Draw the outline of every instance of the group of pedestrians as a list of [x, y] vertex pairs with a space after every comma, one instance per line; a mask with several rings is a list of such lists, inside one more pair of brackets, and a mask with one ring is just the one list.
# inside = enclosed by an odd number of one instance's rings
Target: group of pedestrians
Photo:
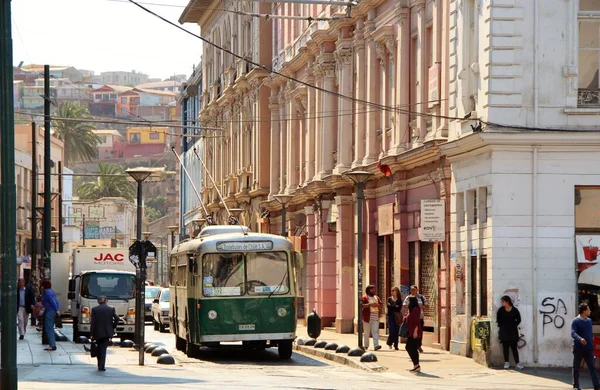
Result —
[[41, 294], [39, 293], [38, 288], [34, 280], [32, 280], [26, 285], [24, 279], [19, 279], [17, 287], [17, 324], [19, 335], [19, 340], [24, 340], [30, 315], [41, 326], [37, 328], [40, 332], [43, 329], [47, 336], [48, 340], [48, 347], [44, 349], [47, 351], [53, 351], [57, 350], [54, 329], [56, 317], [60, 316], [59, 305], [56, 295], [52, 289], [51, 281], [47, 280], [43, 281], [41, 285]]
[[[402, 301], [399, 288], [393, 287], [387, 302], [387, 319], [389, 331], [387, 344], [390, 349], [398, 350], [399, 337], [407, 337], [406, 348], [414, 366], [411, 372], [420, 372], [419, 354], [423, 352], [422, 345], [424, 318], [424, 309], [428, 307], [428, 300], [420, 294], [417, 286], [413, 285], [410, 289], [411, 294]], [[365, 349], [369, 349], [369, 339], [372, 335], [375, 351], [381, 349], [379, 342], [379, 318], [382, 313], [383, 306], [381, 300], [375, 293], [374, 285], [368, 285], [362, 300], [363, 307], [362, 318], [365, 331], [363, 335], [363, 345]], [[406, 330], [406, 334], [402, 335], [401, 328]]]

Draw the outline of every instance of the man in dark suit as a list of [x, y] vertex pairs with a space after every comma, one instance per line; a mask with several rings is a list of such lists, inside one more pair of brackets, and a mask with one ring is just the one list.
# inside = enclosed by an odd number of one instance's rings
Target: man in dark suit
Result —
[[119, 322], [119, 318], [115, 309], [107, 304], [107, 299], [104, 295], [97, 298], [99, 305], [93, 308], [92, 307], [91, 324], [91, 338], [96, 341], [98, 348], [97, 361], [98, 359], [98, 371], [105, 371], [105, 365], [107, 349], [110, 338], [112, 338], [114, 334], [114, 330]]
[[19, 335], [19, 339], [23, 340], [25, 335], [29, 316], [33, 312], [33, 308], [35, 304], [35, 298], [33, 290], [30, 288], [25, 286], [25, 279], [18, 279], [17, 300], [17, 305], [18, 309], [17, 318]]

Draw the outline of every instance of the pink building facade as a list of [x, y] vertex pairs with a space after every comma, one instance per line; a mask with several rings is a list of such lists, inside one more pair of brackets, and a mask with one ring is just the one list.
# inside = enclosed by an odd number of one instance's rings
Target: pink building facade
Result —
[[[283, 223], [289, 236], [301, 237], [293, 242], [305, 242], [306, 267], [299, 276], [307, 314], [315, 307], [325, 326], [334, 326], [338, 332], [354, 332], [357, 318], [357, 231], [355, 184], [342, 174], [352, 170], [366, 170], [374, 175], [366, 185], [362, 228], [364, 239], [363, 285], [373, 284], [383, 299], [388, 297], [393, 286], [419, 285], [431, 304], [425, 314], [426, 342], [448, 349], [450, 336], [449, 205], [451, 175], [447, 161], [439, 155], [438, 145], [446, 142], [449, 57], [448, 2], [439, 0], [366, 0], [353, 7], [347, 19], [345, 7], [295, 4], [252, 4], [253, 10], [241, 9], [246, 5], [231, 5], [242, 11], [294, 16], [333, 18], [327, 21], [273, 19], [269, 21], [243, 20], [244, 16], [194, 15], [195, 1], [190, 2], [180, 21], [199, 21], [203, 34], [236, 53], [251, 53], [254, 61], [271, 67], [276, 73], [248, 73], [205, 44], [204, 77], [212, 77], [205, 87], [203, 110], [200, 117], [204, 125], [224, 125], [227, 135], [222, 139], [207, 142], [204, 158], [228, 205], [243, 208], [241, 221], [253, 229], [279, 233]], [[420, 205], [423, 201], [440, 200], [446, 207], [440, 218], [442, 238], [434, 242], [424, 239]], [[216, 36], [213, 24], [206, 31], [203, 23], [227, 18], [241, 20], [237, 31]], [[208, 183], [202, 191], [215, 214], [223, 213], [213, 189]], [[294, 195], [287, 205], [287, 221], [281, 221], [282, 206], [274, 197], [279, 194]], [[239, 38], [244, 46], [225, 41], [231, 36]], [[251, 106], [246, 110], [246, 95], [250, 90]], [[241, 32], [245, 26], [251, 26], [251, 35]], [[225, 99], [229, 90], [233, 92], [230, 99]]]

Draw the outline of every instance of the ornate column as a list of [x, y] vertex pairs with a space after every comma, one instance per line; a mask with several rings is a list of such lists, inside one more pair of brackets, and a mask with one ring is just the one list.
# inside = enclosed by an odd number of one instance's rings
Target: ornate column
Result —
[[316, 239], [317, 235], [316, 226], [316, 218], [315, 213], [312, 207], [305, 207], [304, 211], [306, 215], [306, 219], [307, 253], [305, 263], [307, 278], [306, 293], [305, 300], [307, 307], [306, 313], [308, 314], [312, 309], [317, 307], [317, 273], [316, 250]]
[[298, 131], [298, 118], [297, 113], [296, 100], [292, 94], [295, 87], [295, 82], [288, 81], [286, 90], [287, 112], [287, 134], [286, 151], [285, 156], [287, 160], [287, 168], [286, 193], [289, 193], [297, 188], [297, 179], [296, 168], [298, 160], [299, 146], [297, 141]]
[[[305, 149], [305, 168], [306, 166], [305, 182], [311, 181], [315, 174], [315, 122], [316, 124], [315, 115], [315, 107], [316, 91], [312, 88], [307, 88], [307, 96], [306, 119], [305, 123], [307, 127]], [[306, 80], [310, 84], [315, 84], [315, 77], [310, 73]], [[309, 69], [312, 67], [313, 61], [309, 60], [308, 65]]]
[[297, 157], [298, 173], [298, 178], [297, 185], [301, 185], [308, 180], [306, 173], [307, 165], [305, 162], [307, 139], [307, 132], [305, 115], [306, 111], [307, 103], [306, 89], [304, 87], [302, 93], [296, 97], [297, 132], [296, 139], [299, 145], [299, 152]]
[[[338, 120], [337, 139], [337, 164], [333, 173], [340, 174], [351, 168], [352, 160], [352, 118], [350, 114], [353, 102], [349, 99], [338, 97], [338, 106], [341, 114]], [[338, 69], [338, 82], [340, 94], [347, 96], [352, 96], [354, 86], [351, 62], [352, 56], [352, 51], [349, 40], [344, 40], [343, 45], [334, 52]]]
[[[371, 36], [376, 24], [371, 20], [365, 22], [366, 54], [367, 77], [366, 86], [366, 100], [372, 103], [379, 103], [379, 92], [381, 88], [379, 77], [379, 63], [376, 52], [376, 43]], [[378, 121], [380, 113], [375, 106], [368, 106], [366, 116], [366, 153], [363, 159], [363, 165], [367, 165], [371, 163], [375, 162], [377, 156], [376, 145], [377, 139]], [[372, 12], [370, 10], [369, 18]]]
[[338, 213], [336, 227], [337, 232], [336, 239], [336, 280], [337, 284], [336, 309], [336, 332], [343, 333], [353, 333], [353, 321], [355, 310], [354, 269], [354, 253], [353, 249], [354, 237], [354, 208], [353, 210], [354, 200], [352, 195], [342, 195], [334, 197]]
[[362, 160], [365, 155], [365, 143], [366, 113], [367, 107], [365, 104], [360, 102], [366, 100], [366, 84], [365, 47], [365, 43], [363, 31], [364, 27], [362, 19], [357, 22], [357, 28], [354, 32], [354, 38], [353, 42], [354, 50], [354, 57], [356, 73], [356, 96], [359, 101], [354, 102], [355, 111], [354, 122], [355, 120], [354, 131], [354, 160], [352, 164], [352, 168], [362, 165]]
[[[396, 84], [396, 101], [401, 109], [406, 109], [413, 108], [408, 106], [410, 97], [410, 46], [411, 42], [408, 9], [397, 7], [397, 14], [398, 20], [396, 25], [397, 31], [397, 41], [395, 42], [397, 47], [397, 61], [398, 69], [397, 73], [398, 77]], [[410, 141], [409, 114], [397, 112], [396, 118], [395, 129], [393, 133], [396, 136], [392, 142], [392, 153], [397, 154], [406, 149]]]
[[[315, 101], [314, 137], [314, 176], [313, 180], [320, 180], [318, 174], [321, 170], [322, 162], [322, 156], [321, 152], [322, 148], [322, 131], [323, 117], [322, 109], [323, 93], [319, 90], [315, 90]], [[316, 63], [313, 67], [313, 72], [315, 76], [315, 82], [318, 88], [323, 86], [323, 81], [320, 64]]]
[[286, 118], [287, 106], [288, 102], [286, 102], [284, 95], [283, 87], [282, 86], [279, 95], [279, 111], [280, 119], [279, 124], [280, 140], [280, 144], [278, 152], [280, 155], [280, 192], [283, 193], [286, 187], [287, 163], [286, 149], [287, 143], [287, 122]]
[[279, 108], [277, 91], [274, 87], [271, 91], [271, 96], [269, 100], [269, 107], [271, 111], [271, 135], [270, 162], [270, 191], [269, 198], [273, 199], [272, 197], [280, 192], [279, 182], [280, 172], [280, 162], [279, 145], [280, 141], [279, 122]]
[[[387, 67], [387, 51], [384, 42], [376, 42], [375, 46], [377, 57], [381, 71], [380, 74], [380, 101], [381, 105], [386, 106], [390, 105], [387, 99], [387, 93], [388, 75], [390, 71]], [[382, 157], [386, 155], [388, 147], [386, 140], [387, 118], [389, 111], [382, 109], [380, 112], [380, 125], [379, 127], [381, 131], [381, 146], [379, 156]]]
[[[428, 86], [426, 82], [428, 69], [427, 68], [427, 51], [426, 26], [426, 15], [424, 2], [417, 6], [417, 61], [416, 78], [419, 83], [416, 88], [416, 103], [423, 103], [428, 101]], [[412, 143], [415, 145], [421, 145], [425, 140], [427, 132], [426, 116], [418, 116], [416, 119], [417, 123], [418, 141]], [[420, 104], [411, 109], [421, 112], [426, 110], [426, 104]]]
[[[337, 110], [337, 101], [338, 97], [334, 94], [330, 93], [323, 93], [322, 106], [322, 113], [323, 119], [321, 133], [321, 167], [318, 175], [321, 179], [332, 172], [334, 164], [334, 149], [337, 138], [337, 116], [334, 115]], [[335, 79], [335, 64], [332, 53], [321, 54], [320, 63], [320, 68], [323, 75], [323, 90], [336, 92]]]

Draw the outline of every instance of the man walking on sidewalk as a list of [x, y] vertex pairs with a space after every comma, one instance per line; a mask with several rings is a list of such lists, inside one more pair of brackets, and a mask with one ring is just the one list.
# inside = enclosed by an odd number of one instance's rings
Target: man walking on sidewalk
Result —
[[579, 382], [579, 372], [582, 359], [584, 360], [588, 368], [593, 384], [595, 390], [600, 390], [600, 384], [596, 372], [594, 364], [593, 328], [591, 318], [589, 318], [591, 311], [587, 303], [581, 303], [578, 308], [579, 316], [573, 319], [571, 326], [571, 336], [573, 339], [573, 365], [572, 369], [573, 377], [573, 389], [580, 389]]
[[363, 345], [365, 349], [369, 349], [369, 337], [371, 333], [374, 341], [374, 350], [378, 350], [382, 348], [379, 344], [378, 336], [379, 330], [379, 321], [382, 305], [380, 298], [375, 295], [375, 289], [373, 285], [366, 286], [366, 293], [362, 298], [362, 317], [364, 330], [363, 335]]
[[[409, 303], [409, 299], [411, 296], [417, 298], [420, 310], [420, 314], [421, 330], [424, 326], [424, 309], [428, 308], [429, 306], [427, 299], [423, 295], [419, 294], [419, 287], [413, 284], [410, 288], [410, 295], [405, 298], [403, 305], [404, 309], [408, 309]], [[417, 341], [418, 347], [418, 351], [423, 354], [422, 343], [422, 337]]]
[[17, 316], [17, 320], [19, 336], [19, 340], [23, 340], [25, 335], [30, 312], [32, 314], [34, 303], [35, 305], [34, 299], [35, 300], [33, 292], [30, 288], [25, 287], [25, 283], [24, 279], [18, 279], [17, 300], [17, 305], [18, 309]]
[[105, 371], [105, 365], [107, 349], [110, 338], [112, 338], [114, 334], [114, 330], [119, 322], [119, 318], [114, 308], [107, 305], [107, 298], [104, 296], [100, 296], [97, 300], [100, 306], [93, 307], [91, 315], [91, 338], [96, 341], [98, 348], [97, 360], [98, 362], [98, 371]]

